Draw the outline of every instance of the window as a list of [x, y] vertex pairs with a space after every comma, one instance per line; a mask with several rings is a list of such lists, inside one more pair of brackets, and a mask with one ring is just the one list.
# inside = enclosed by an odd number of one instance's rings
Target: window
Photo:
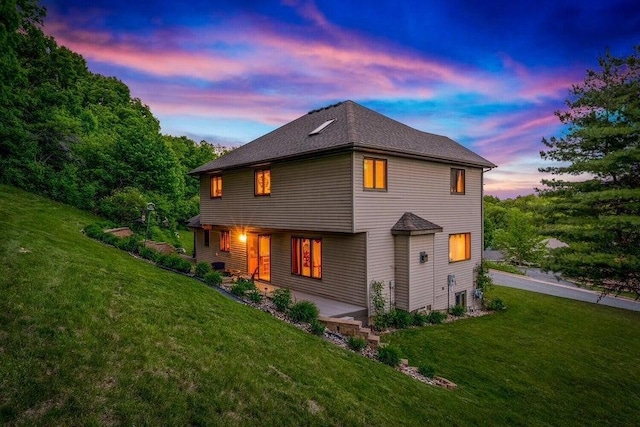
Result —
[[271, 195], [270, 176], [270, 169], [264, 169], [260, 170], [255, 170], [255, 178], [254, 189], [255, 195]]
[[459, 169], [451, 168], [451, 186], [450, 190], [451, 194], [465, 194], [465, 169]]
[[460, 234], [453, 234], [449, 235], [449, 261], [452, 262], [467, 260], [471, 259], [471, 246], [470, 233], [462, 233]]
[[364, 188], [367, 189], [386, 190], [387, 186], [386, 172], [387, 168], [387, 161], [383, 159], [364, 158]]
[[293, 237], [291, 241], [291, 248], [292, 274], [319, 279], [322, 279], [322, 239], [297, 238]]
[[220, 251], [225, 252], [230, 252], [230, 233], [228, 230], [224, 230], [220, 232]]
[[455, 305], [458, 306], [466, 307], [467, 306], [466, 301], [466, 291], [460, 291], [462, 292], [457, 292], [455, 295]]
[[212, 176], [211, 179], [210, 197], [213, 198], [218, 198], [222, 197], [222, 176]]
[[204, 235], [204, 245], [205, 247], [209, 247], [210, 245], [210, 230], [205, 230], [203, 231]]

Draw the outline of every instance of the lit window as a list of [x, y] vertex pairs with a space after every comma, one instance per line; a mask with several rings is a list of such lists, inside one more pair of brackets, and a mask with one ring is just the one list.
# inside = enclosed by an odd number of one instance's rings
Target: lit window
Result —
[[291, 248], [292, 274], [319, 279], [322, 279], [322, 239], [294, 238], [291, 241]]
[[222, 176], [212, 176], [211, 178], [210, 197], [213, 198], [218, 198], [222, 197]]
[[462, 233], [460, 234], [453, 234], [449, 235], [449, 261], [452, 262], [467, 260], [471, 259], [471, 246], [470, 233]]
[[465, 169], [459, 169], [451, 168], [451, 194], [465, 194]]
[[230, 250], [230, 233], [228, 230], [224, 230], [220, 232], [220, 251], [225, 252], [229, 252]]
[[203, 242], [205, 247], [209, 247], [210, 245], [210, 231], [208, 230], [204, 230], [203, 234], [204, 236], [204, 242]]
[[383, 159], [364, 158], [364, 189], [373, 189], [386, 190], [387, 186], [386, 173], [387, 165], [387, 161]]
[[271, 195], [270, 174], [270, 169], [263, 169], [261, 170], [255, 170], [255, 181], [254, 185], [255, 191], [255, 195]]

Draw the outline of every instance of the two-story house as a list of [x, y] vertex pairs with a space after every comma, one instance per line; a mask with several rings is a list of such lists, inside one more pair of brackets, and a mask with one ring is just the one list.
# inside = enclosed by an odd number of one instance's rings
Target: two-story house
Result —
[[474, 268], [481, 260], [483, 236], [483, 172], [495, 165], [447, 137], [419, 131], [351, 101], [345, 101], [307, 114], [190, 172], [201, 177], [200, 218], [193, 225], [196, 230], [196, 256], [198, 261], [224, 263], [226, 268], [253, 274], [258, 281], [369, 308], [371, 281], [382, 281], [388, 298], [396, 307], [411, 311], [419, 309], [440, 310], [456, 304], [473, 305]]

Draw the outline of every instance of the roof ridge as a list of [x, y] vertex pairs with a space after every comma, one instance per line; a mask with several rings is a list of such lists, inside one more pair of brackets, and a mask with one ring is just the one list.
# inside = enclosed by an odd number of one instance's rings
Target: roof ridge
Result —
[[358, 136], [354, 125], [355, 123], [355, 113], [354, 108], [355, 102], [350, 100], [344, 101], [345, 107], [345, 111], [348, 141], [346, 142], [350, 145], [355, 145], [357, 142], [357, 138]]

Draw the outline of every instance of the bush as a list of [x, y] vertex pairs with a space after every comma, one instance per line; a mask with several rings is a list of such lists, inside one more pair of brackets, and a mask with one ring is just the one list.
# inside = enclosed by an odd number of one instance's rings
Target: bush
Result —
[[133, 235], [125, 238], [120, 238], [116, 241], [115, 246], [119, 249], [129, 252], [136, 252], [140, 244], [138, 236]]
[[232, 286], [231, 291], [232, 294], [238, 296], [244, 296], [249, 291], [256, 290], [255, 283], [251, 280], [244, 279], [240, 279]]
[[379, 348], [376, 358], [381, 362], [387, 365], [394, 367], [398, 366], [400, 363], [400, 358], [399, 351], [395, 348], [391, 346], [387, 346], [385, 347]]
[[162, 255], [161, 253], [154, 249], [153, 249], [142, 245], [138, 247], [138, 254], [143, 258], [151, 261], [156, 262], [159, 260]]
[[441, 324], [446, 318], [446, 314], [442, 312], [438, 311], [431, 311], [428, 315], [427, 317], [428, 323], [433, 324]]
[[184, 273], [189, 273], [191, 270], [191, 263], [178, 255], [174, 254], [162, 254], [157, 261], [157, 264], [163, 267], [176, 271]]
[[412, 325], [413, 319], [411, 313], [404, 310], [397, 309], [390, 312], [391, 318], [391, 323], [395, 328], [400, 329], [405, 329]]
[[281, 288], [276, 290], [272, 294], [272, 300], [277, 310], [281, 312], [285, 312], [289, 308], [291, 304], [291, 293], [289, 289], [285, 288]]
[[204, 280], [207, 285], [212, 286], [219, 286], [222, 282], [222, 276], [219, 272], [215, 271], [210, 271], [204, 275]]
[[347, 339], [347, 346], [352, 350], [356, 352], [361, 352], [367, 345], [367, 343], [365, 339], [361, 337], [349, 336]]
[[491, 300], [486, 304], [486, 308], [489, 310], [494, 311], [502, 311], [507, 309], [506, 305], [500, 298], [496, 298]]
[[425, 377], [430, 379], [434, 377], [436, 372], [434, 367], [430, 365], [425, 365], [427, 366], [421, 366], [418, 368], [418, 372]]
[[207, 273], [211, 272], [211, 267], [209, 263], [205, 262], [200, 262], [196, 264], [195, 272], [195, 276], [199, 278], [204, 278]]
[[317, 320], [319, 312], [317, 306], [313, 303], [309, 301], [301, 301], [293, 305], [292, 305], [289, 311], [289, 317], [295, 322], [301, 322], [310, 323], [315, 320]]
[[315, 320], [311, 322], [310, 321], [311, 331], [312, 333], [319, 336], [323, 335], [325, 330], [325, 325], [318, 321], [319, 320]]
[[419, 312], [414, 312], [412, 315], [412, 324], [415, 326], [423, 326], [427, 324], [428, 322], [428, 317], [426, 314]]
[[263, 298], [262, 294], [256, 289], [252, 290], [251, 290], [248, 295], [250, 301], [257, 304], [262, 302]]
[[465, 307], [461, 305], [456, 305], [451, 308], [450, 307], [450, 312], [453, 316], [458, 317], [459, 317], [463, 316], [466, 312], [466, 307]]

